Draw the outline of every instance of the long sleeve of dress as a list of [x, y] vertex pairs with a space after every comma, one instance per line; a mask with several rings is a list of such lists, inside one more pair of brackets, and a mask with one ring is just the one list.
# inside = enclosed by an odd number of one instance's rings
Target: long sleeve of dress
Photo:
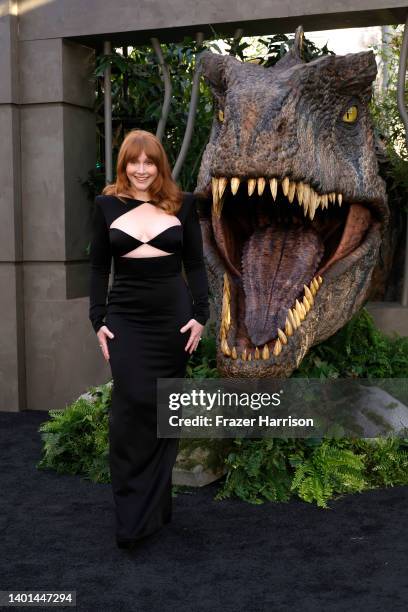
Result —
[[96, 333], [104, 323], [104, 318], [106, 314], [106, 303], [112, 256], [109, 236], [109, 232], [101, 207], [96, 197], [92, 225], [92, 232], [90, 250], [90, 267], [89, 290], [89, 318]]
[[193, 299], [193, 317], [204, 326], [209, 317], [208, 281], [203, 254], [203, 243], [201, 229], [195, 199], [193, 199], [186, 217], [183, 233], [183, 244], [182, 257], [185, 271], [188, 283]]

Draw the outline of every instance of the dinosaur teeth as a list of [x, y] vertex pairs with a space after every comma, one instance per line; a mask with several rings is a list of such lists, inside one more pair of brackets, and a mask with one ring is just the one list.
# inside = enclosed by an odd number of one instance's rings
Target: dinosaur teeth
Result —
[[303, 298], [302, 303], [305, 309], [306, 313], [307, 314], [310, 310], [311, 309], [311, 305], [308, 300], [306, 296], [303, 296]]
[[291, 309], [294, 319], [296, 323], [297, 328], [300, 327], [301, 323], [301, 321], [298, 310], [297, 311], [296, 307]]
[[313, 296], [311, 291], [308, 286], [304, 284], [303, 286], [304, 288], [304, 294], [307, 299], [308, 303], [312, 306], [313, 306], [314, 302]]
[[291, 309], [288, 310], [288, 315], [289, 321], [294, 330], [296, 330], [298, 327], [297, 321], [296, 320]]
[[289, 184], [288, 195], [288, 199], [290, 203], [292, 203], [295, 195], [296, 189], [296, 182], [290, 182]]
[[287, 196], [289, 191], [289, 186], [290, 182], [288, 177], [286, 177], [282, 180], [281, 187], [282, 185], [282, 190], [285, 196]]
[[273, 350], [273, 355], [278, 356], [280, 353], [282, 349], [282, 345], [280, 339], [278, 338], [275, 343]]
[[222, 199], [220, 196], [220, 190], [223, 194], [225, 188], [225, 184], [223, 190], [220, 186], [220, 182], [222, 179], [216, 177], [212, 177], [212, 186], [213, 204], [213, 208], [214, 214], [220, 218], [222, 209]]
[[[257, 345], [252, 353], [251, 348], [245, 347], [241, 352], [240, 360], [245, 361], [260, 360], [270, 360], [270, 344], [272, 349], [272, 356], [278, 357], [286, 345], [290, 344], [290, 339], [305, 320], [315, 304], [315, 297], [323, 282], [321, 275], [316, 275], [310, 282], [309, 286], [303, 285], [304, 293], [300, 299], [296, 299], [293, 307], [288, 310], [288, 315], [285, 322], [284, 331], [278, 327], [277, 334], [277, 338], [271, 343], [265, 343], [261, 351]], [[223, 354], [234, 359], [238, 359], [237, 349], [235, 345], [230, 349], [226, 337], [231, 324], [230, 313], [230, 282], [227, 273], [224, 273], [224, 278], [222, 312], [220, 334], [220, 345]]]
[[303, 198], [302, 202], [304, 211], [304, 215], [306, 216], [308, 209], [311, 197], [311, 190], [310, 186], [306, 183], [305, 185], [304, 183], [303, 194]]
[[258, 195], [262, 195], [263, 192], [266, 184], [265, 178], [261, 177], [257, 179], [257, 187]]
[[231, 323], [230, 304], [230, 286], [228, 277], [227, 273], [224, 273], [223, 291], [222, 300], [222, 311], [221, 316], [220, 335], [221, 343], [226, 340]]
[[240, 178], [236, 177], [234, 177], [230, 179], [230, 180], [231, 191], [234, 196], [237, 192], [240, 184]]
[[222, 293], [222, 301], [221, 320], [220, 331], [221, 349], [225, 355], [229, 355], [230, 351], [228, 346], [227, 339], [228, 332], [231, 324], [231, 293], [229, 281], [227, 273], [225, 271], [224, 276], [224, 283]]
[[212, 179], [212, 185], [213, 205], [213, 210], [216, 214], [218, 210], [219, 199], [218, 190], [218, 179], [214, 177]]
[[313, 297], [315, 297], [317, 292], [316, 291], [315, 285], [314, 284], [312, 280], [309, 285], [309, 287]]
[[[283, 348], [289, 341], [294, 332], [299, 328], [311, 310], [314, 304], [314, 298], [311, 289], [306, 285], [304, 285], [304, 294], [300, 302], [297, 298], [294, 307], [288, 310], [288, 316], [285, 323], [285, 333], [278, 327], [278, 337], [276, 340], [273, 351], [273, 356], [278, 356]], [[323, 281], [323, 278], [319, 275], [313, 278], [310, 284], [315, 296]]]
[[311, 188], [311, 193], [308, 213], [309, 211], [309, 216], [310, 220], [313, 220], [317, 206], [317, 193], [313, 190], [315, 189]]
[[221, 349], [224, 355], [231, 356], [231, 350], [226, 339], [224, 338], [221, 342]]
[[[318, 277], [313, 278], [309, 285], [312, 295], [315, 296], [317, 292], [320, 287], [320, 285], [323, 281], [322, 277], [319, 275]], [[320, 278], [321, 280], [321, 281], [319, 280]]]
[[300, 182], [296, 184], [296, 193], [299, 205], [302, 205], [303, 200], [304, 186], [302, 182]]
[[[322, 211], [328, 209], [329, 204], [337, 204], [341, 207], [343, 200], [343, 194], [335, 192], [319, 193], [309, 184], [301, 181], [297, 182], [289, 179], [286, 175], [282, 180], [275, 177], [267, 179], [265, 177], [251, 178], [246, 179], [247, 183], [248, 197], [252, 196], [257, 188], [258, 197], [263, 195], [267, 181], [269, 181], [270, 190], [274, 202], [277, 198], [278, 186], [279, 179], [281, 182], [282, 192], [287, 198], [289, 203], [293, 203], [296, 197], [298, 203], [303, 209], [304, 217], [308, 217], [311, 221], [314, 219], [317, 209], [320, 207]], [[226, 187], [229, 182], [232, 195], [236, 195], [239, 189], [241, 179], [238, 177], [232, 177], [229, 179], [225, 177], [212, 177], [213, 210], [220, 217], [222, 208], [222, 200]]]
[[255, 178], [251, 178], [247, 180], [248, 184], [248, 196], [251, 196], [253, 193], [255, 189], [256, 185], [257, 182]]
[[276, 178], [273, 178], [269, 181], [271, 193], [274, 200], [276, 200], [278, 184], [278, 182]]
[[222, 177], [218, 179], [218, 193], [219, 199], [220, 201], [225, 190], [225, 188], [228, 182], [227, 178], [223, 177]]
[[214, 204], [219, 201], [218, 188], [218, 180], [216, 177], [212, 177], [212, 186], [213, 204]]

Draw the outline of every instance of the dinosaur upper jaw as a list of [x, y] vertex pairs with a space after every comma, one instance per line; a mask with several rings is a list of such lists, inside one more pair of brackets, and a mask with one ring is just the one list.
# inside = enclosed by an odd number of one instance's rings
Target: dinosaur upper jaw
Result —
[[385, 209], [381, 200], [368, 202], [349, 202], [338, 193], [318, 194], [307, 184], [260, 177], [246, 180], [213, 178], [211, 187], [213, 200], [210, 229], [208, 225], [205, 233], [206, 251], [215, 266], [217, 276], [222, 278], [222, 306], [219, 315], [219, 370], [229, 376], [259, 375], [264, 376], [287, 375], [296, 368], [311, 345], [328, 337], [344, 324], [365, 299], [381, 238], [381, 229], [385, 219]]

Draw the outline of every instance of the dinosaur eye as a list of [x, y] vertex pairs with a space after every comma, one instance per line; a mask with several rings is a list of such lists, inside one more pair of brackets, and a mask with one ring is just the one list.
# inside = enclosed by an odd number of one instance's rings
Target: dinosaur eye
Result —
[[353, 123], [357, 120], [358, 112], [357, 106], [353, 105], [348, 108], [345, 114], [344, 114], [342, 118], [344, 122], [349, 123]]
[[220, 122], [223, 122], [224, 120], [224, 112], [221, 110], [219, 110], [218, 114], [218, 118]]

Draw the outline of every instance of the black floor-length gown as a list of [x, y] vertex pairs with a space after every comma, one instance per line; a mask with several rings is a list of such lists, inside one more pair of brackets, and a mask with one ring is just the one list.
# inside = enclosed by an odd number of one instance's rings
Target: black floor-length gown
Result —
[[[202, 237], [194, 194], [184, 193], [181, 209], [173, 218], [173, 224], [144, 243], [135, 237], [141, 230], [132, 226], [132, 234], [111, 226], [114, 221], [145, 202], [122, 196], [97, 196], [95, 200], [90, 257], [90, 300], [89, 317], [96, 333], [104, 323], [115, 336], [107, 340], [113, 381], [111, 409], [109, 416], [109, 451], [110, 471], [116, 518], [116, 538], [118, 542], [134, 541], [156, 531], [171, 520], [172, 507], [171, 490], [171, 477], [178, 450], [178, 439], [157, 438], [156, 378], [161, 377], [184, 378], [190, 353], [185, 349], [191, 330], [181, 333], [179, 329], [193, 317], [204, 326], [209, 316], [208, 284], [203, 255]], [[171, 254], [146, 257], [125, 257], [142, 244], [148, 244]], [[108, 295], [108, 283], [112, 257], [114, 264], [113, 282]], [[187, 276], [188, 286], [182, 274], [182, 262]]]

